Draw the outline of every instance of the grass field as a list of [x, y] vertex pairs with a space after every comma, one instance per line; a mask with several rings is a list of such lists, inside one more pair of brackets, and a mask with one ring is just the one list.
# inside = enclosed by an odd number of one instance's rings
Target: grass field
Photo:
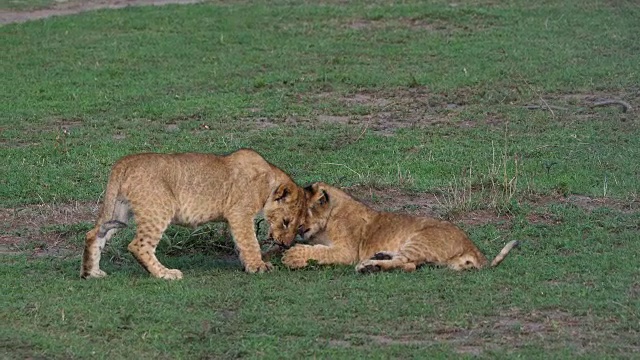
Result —
[[54, 0], [0, 0], [0, 10], [15, 11], [23, 11], [39, 9], [45, 9], [55, 5], [56, 1]]
[[[426, 1], [315, 2], [279, 1], [237, 1], [103, 10], [1, 26], [0, 147], [0, 358], [406, 358], [478, 356], [490, 358], [640, 358], [640, 115], [640, 6], [633, 1]], [[170, 228], [160, 245], [159, 257], [167, 266], [181, 268], [186, 278], [175, 283], [151, 279], [125, 250], [134, 229], [123, 231], [107, 246], [101, 267], [111, 275], [101, 280], [82, 281], [78, 276], [84, 233], [91, 228], [112, 162], [125, 154], [148, 151], [165, 152], [196, 151], [224, 153], [251, 146], [303, 184], [321, 180], [343, 187], [374, 207], [440, 217], [461, 225], [483, 252], [493, 257], [509, 239], [523, 241], [497, 269], [458, 273], [426, 266], [415, 273], [355, 274], [353, 267], [315, 267], [297, 272], [282, 268], [264, 275], [243, 274], [225, 225], [213, 224], [198, 229]], [[50, 1], [0, 1], [0, 9], [21, 10], [52, 6]], [[624, 100], [632, 107], [592, 105], [607, 99]]]

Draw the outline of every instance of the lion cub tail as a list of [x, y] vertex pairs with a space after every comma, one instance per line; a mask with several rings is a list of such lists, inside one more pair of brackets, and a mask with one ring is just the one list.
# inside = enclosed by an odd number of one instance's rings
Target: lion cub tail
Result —
[[[104, 223], [116, 220], [121, 223], [126, 223], [129, 219], [130, 215], [130, 207], [127, 199], [122, 196], [122, 184], [127, 168], [127, 163], [121, 159], [113, 166], [109, 178], [107, 185], [103, 202], [98, 220], [96, 225], [102, 226]], [[108, 232], [108, 228], [113, 228], [122, 227], [124, 226], [112, 226], [115, 224], [111, 224], [99, 232], [104, 233]]]
[[103, 238], [107, 236], [110, 230], [124, 228], [128, 226], [127, 224], [118, 220], [110, 220], [112, 221], [108, 221], [101, 224], [98, 232], [97, 235], [99, 238]]
[[519, 241], [514, 240], [514, 241], [509, 242], [500, 252], [491, 263], [492, 267], [496, 266], [501, 263], [513, 248], [519, 245]]

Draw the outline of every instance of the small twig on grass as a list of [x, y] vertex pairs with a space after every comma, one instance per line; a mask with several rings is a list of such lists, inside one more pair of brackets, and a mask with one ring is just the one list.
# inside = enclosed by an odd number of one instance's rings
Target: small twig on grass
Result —
[[547, 110], [552, 111], [552, 109], [554, 109], [560, 111], [567, 111], [570, 109], [562, 107], [547, 104], [543, 106], [541, 105], [526, 105], [523, 107], [529, 110]]
[[560, 110], [565, 111], [565, 109], [558, 108], [554, 106], [555, 107], [550, 106], [542, 97], [538, 91], [523, 78], [521, 77], [524, 82], [535, 92], [539, 99], [543, 102], [544, 106], [540, 106], [539, 105], [537, 109], [541, 109], [550, 111], [553, 118], [555, 118], [555, 113], [553, 112], [553, 108], [556, 108], [556, 110]]
[[550, 112], [553, 118], [555, 118], [555, 112], [554, 114], [553, 110], [545, 100], [540, 96], [539, 97], [540, 99], [544, 104]]
[[362, 138], [369, 126], [370, 122], [370, 119], [365, 125], [363, 129], [359, 135], [352, 143], [356, 143], [357, 142]]
[[622, 108], [622, 112], [624, 113], [628, 112], [632, 110], [632, 107], [627, 102], [620, 100], [614, 99], [610, 99], [612, 100], [605, 100], [597, 102], [596, 102], [590, 106], [591, 108], [605, 106], [616, 105], [620, 105]]
[[[590, 108], [600, 107], [604, 106], [619, 105], [624, 113], [632, 111], [632, 106], [628, 103], [622, 100], [610, 99], [596, 102], [588, 106]], [[553, 110], [564, 111], [568, 111], [571, 109], [564, 107], [549, 105], [542, 97], [541, 100], [545, 105], [524, 105], [523, 108], [530, 110], [547, 110], [551, 112], [553, 117], [554, 115]]]

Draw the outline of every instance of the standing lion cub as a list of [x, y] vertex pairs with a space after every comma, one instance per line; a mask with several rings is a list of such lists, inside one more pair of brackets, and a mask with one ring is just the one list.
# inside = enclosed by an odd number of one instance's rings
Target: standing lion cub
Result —
[[154, 277], [168, 279], [182, 279], [181, 271], [164, 267], [155, 256], [155, 251], [164, 231], [170, 223], [195, 226], [211, 221], [224, 220], [228, 222], [243, 264], [246, 271], [251, 273], [269, 271], [272, 264], [262, 261], [261, 250], [254, 230], [254, 219], [261, 210], [270, 227], [269, 234], [276, 242], [287, 246], [294, 240], [299, 223], [306, 209], [306, 200], [304, 190], [296, 185], [288, 175], [262, 158], [259, 154], [251, 150], [242, 149], [225, 156], [193, 153], [175, 154], [140, 154], [123, 157], [113, 166], [107, 187], [103, 205], [95, 227], [87, 233], [81, 269], [81, 278], [102, 277], [107, 274], [99, 268], [101, 252], [106, 242], [120, 228], [125, 226], [132, 212], [137, 224], [137, 233], [128, 248], [142, 266]]
[[[285, 252], [281, 262], [290, 268], [300, 268], [306, 266], [309, 260], [314, 260], [321, 264], [352, 264], [357, 263], [356, 270], [360, 272], [368, 272], [400, 268], [405, 271], [413, 271], [422, 264], [431, 264], [445, 266], [455, 270], [483, 267], [489, 262], [462, 230], [451, 223], [431, 218], [385, 212], [378, 212], [355, 200], [343, 191], [323, 183], [316, 183], [305, 189], [308, 197], [308, 209], [306, 219], [301, 225], [301, 234], [314, 245], [296, 245]], [[494, 266], [500, 263], [517, 242], [513, 241], [506, 245], [490, 265]]]

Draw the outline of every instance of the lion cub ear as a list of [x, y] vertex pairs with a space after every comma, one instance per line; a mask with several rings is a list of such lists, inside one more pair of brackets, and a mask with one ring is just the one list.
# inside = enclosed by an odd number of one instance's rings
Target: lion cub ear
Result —
[[292, 191], [289, 184], [280, 184], [274, 191], [272, 195], [273, 200], [276, 201], [281, 201], [288, 197], [291, 193]]
[[329, 201], [329, 196], [327, 192], [323, 189], [321, 191], [321, 196], [317, 201], [318, 204], [320, 205], [324, 205], [328, 203]]
[[304, 188], [307, 193], [309, 201], [313, 206], [320, 205], [324, 205], [328, 203], [329, 199], [328, 193], [324, 189], [321, 183], [315, 183]]

